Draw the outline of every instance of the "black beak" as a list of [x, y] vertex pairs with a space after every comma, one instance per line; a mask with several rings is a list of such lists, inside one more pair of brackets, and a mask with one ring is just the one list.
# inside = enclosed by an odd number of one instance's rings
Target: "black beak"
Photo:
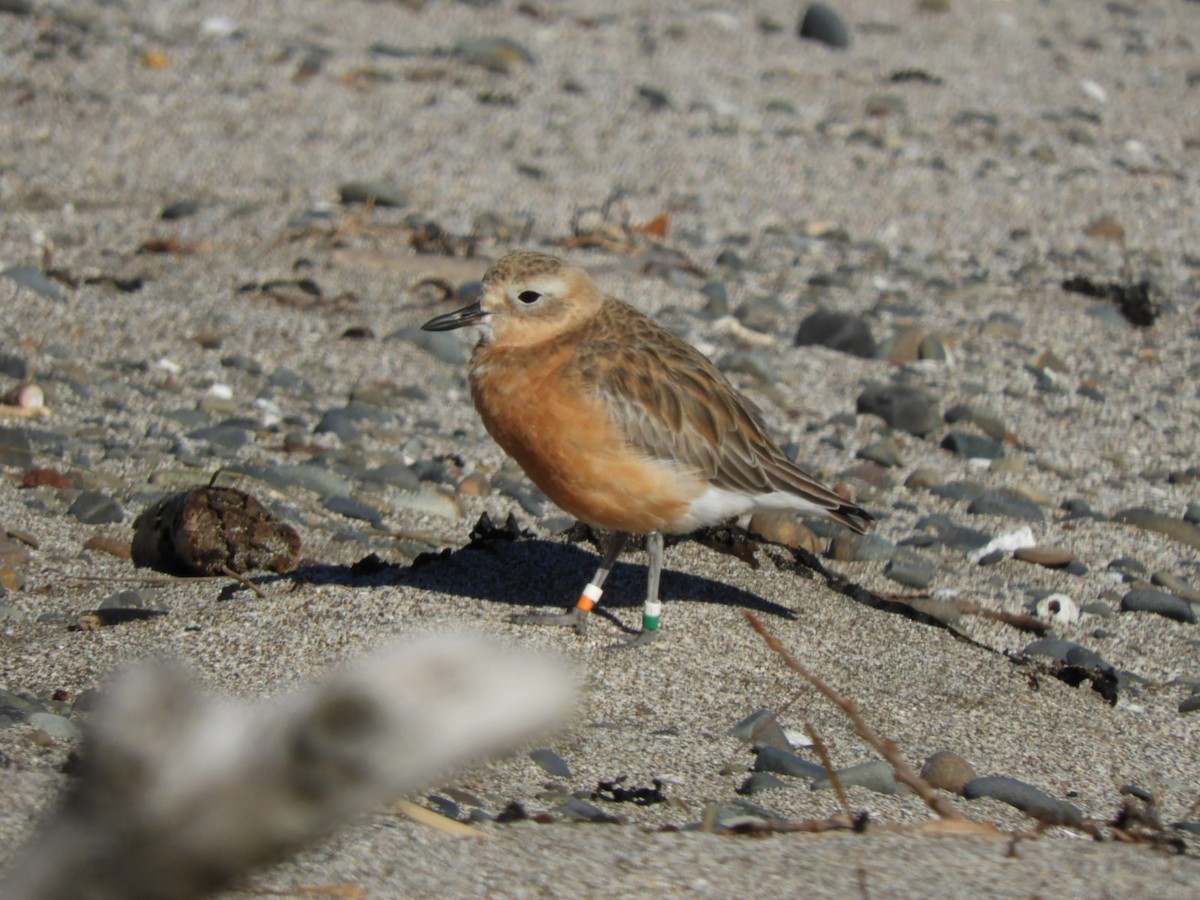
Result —
[[434, 318], [422, 325], [422, 330], [436, 332], [453, 330], [478, 324], [490, 314], [483, 310], [480, 303], [476, 302], [460, 309]]

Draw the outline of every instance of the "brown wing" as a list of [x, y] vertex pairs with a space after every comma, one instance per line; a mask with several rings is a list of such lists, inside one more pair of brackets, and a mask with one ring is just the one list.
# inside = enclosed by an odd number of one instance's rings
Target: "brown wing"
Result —
[[758, 409], [739, 394], [720, 371], [696, 349], [623, 302], [608, 297], [600, 314], [588, 324], [588, 339], [580, 344], [566, 374], [576, 375], [603, 399], [632, 444], [652, 458], [677, 461], [693, 467], [717, 487], [758, 495], [782, 490], [825, 509], [828, 516], [862, 533], [871, 517], [862, 509], [846, 501], [788, 459], [768, 436]]

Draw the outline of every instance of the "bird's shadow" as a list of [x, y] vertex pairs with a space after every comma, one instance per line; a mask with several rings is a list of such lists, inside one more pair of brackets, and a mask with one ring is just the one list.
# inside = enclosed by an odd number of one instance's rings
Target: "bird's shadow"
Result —
[[[389, 564], [373, 555], [351, 566], [309, 565], [292, 575], [313, 583], [340, 583], [353, 587], [402, 586], [523, 607], [559, 610], [571, 607], [598, 567], [600, 556], [572, 543], [523, 536], [513, 539], [474, 540], [462, 548], [423, 555], [407, 566]], [[797, 618], [788, 608], [736, 587], [712, 579], [671, 570], [668, 549], [658, 593], [662, 602], [697, 601], [746, 609], [786, 619]], [[603, 605], [595, 610], [619, 626], [626, 627], [603, 610], [640, 609], [645, 599], [647, 564], [638, 562], [618, 562], [605, 583]]]

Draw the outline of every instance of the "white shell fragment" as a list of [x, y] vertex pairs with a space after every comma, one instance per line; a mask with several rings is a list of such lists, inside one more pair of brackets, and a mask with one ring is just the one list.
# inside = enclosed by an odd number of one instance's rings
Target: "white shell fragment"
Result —
[[1015, 530], [1001, 535], [979, 548], [968, 552], [967, 556], [970, 561], [978, 563], [980, 559], [995, 551], [1000, 550], [1011, 552], [1021, 549], [1036, 546], [1036, 540], [1030, 527], [1026, 525]]
[[1053, 593], [1039, 600], [1036, 605], [1036, 613], [1038, 617], [1057, 625], [1065, 625], [1077, 623], [1080, 618], [1080, 611], [1074, 600], [1067, 595], [1060, 593]]

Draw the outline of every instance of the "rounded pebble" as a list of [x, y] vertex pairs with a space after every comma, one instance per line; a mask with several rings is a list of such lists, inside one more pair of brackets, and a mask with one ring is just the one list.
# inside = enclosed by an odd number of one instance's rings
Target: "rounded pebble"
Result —
[[945, 750], [933, 753], [926, 760], [919, 775], [932, 786], [944, 790], [961, 795], [965, 785], [977, 777], [977, 773], [967, 761], [952, 751]]

